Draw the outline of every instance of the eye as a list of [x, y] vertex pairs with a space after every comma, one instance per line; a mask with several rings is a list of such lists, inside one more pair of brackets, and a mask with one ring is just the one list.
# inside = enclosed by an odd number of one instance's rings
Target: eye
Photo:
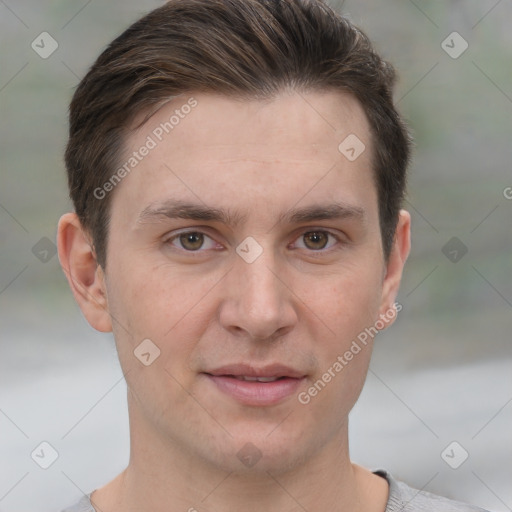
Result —
[[208, 236], [203, 233], [195, 231], [189, 231], [177, 234], [170, 238], [166, 242], [174, 247], [191, 252], [196, 252], [200, 249], [213, 249], [215, 246], [215, 242]]
[[[314, 230], [316, 231], [309, 231], [305, 233], [299, 238], [297, 243], [299, 248], [304, 248], [315, 251], [320, 251], [326, 249], [328, 249], [337, 243], [340, 240], [335, 235], [327, 231]], [[299, 242], [299, 241], [303, 242], [302, 247]]]

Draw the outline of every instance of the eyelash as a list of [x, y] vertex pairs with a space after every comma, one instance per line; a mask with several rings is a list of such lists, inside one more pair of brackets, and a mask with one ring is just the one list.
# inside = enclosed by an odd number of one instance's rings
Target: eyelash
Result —
[[[213, 250], [211, 249], [203, 249], [201, 248], [195, 251], [173, 246], [172, 243], [175, 240], [179, 240], [179, 236], [190, 234], [201, 234], [213, 241], [213, 238], [203, 231], [197, 230], [186, 230], [173, 235], [164, 241], [165, 245], [170, 245], [174, 249], [180, 252], [197, 257], [203, 254], [207, 250]], [[315, 233], [319, 233], [326, 234], [337, 242], [330, 247], [316, 250], [305, 248], [300, 248], [306, 250], [312, 255], [319, 254], [317, 255], [325, 254], [334, 250], [333, 247], [337, 244], [343, 244], [342, 239], [337, 235], [325, 229], [312, 229], [310, 228], [306, 231], [304, 231], [295, 239], [298, 240], [308, 234]], [[329, 240], [326, 244], [329, 245]]]

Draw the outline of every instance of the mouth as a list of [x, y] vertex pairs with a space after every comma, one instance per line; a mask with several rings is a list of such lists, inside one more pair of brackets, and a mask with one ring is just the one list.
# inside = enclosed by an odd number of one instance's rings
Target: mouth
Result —
[[243, 376], [231, 375], [227, 375], [227, 377], [231, 377], [237, 379], [237, 380], [241, 380], [249, 382], [274, 382], [281, 379], [288, 378], [284, 376], [276, 377], [259, 377]]
[[243, 364], [241, 365], [231, 365], [202, 373], [207, 377], [209, 382], [215, 386], [216, 390], [243, 405], [260, 406], [266, 406], [275, 405], [296, 394], [298, 388], [306, 377], [304, 373], [282, 365], [274, 365], [258, 368]]

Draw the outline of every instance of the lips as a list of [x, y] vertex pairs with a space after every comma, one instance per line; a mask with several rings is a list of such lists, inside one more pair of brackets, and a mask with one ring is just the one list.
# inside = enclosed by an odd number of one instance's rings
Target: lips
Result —
[[257, 382], [273, 382], [279, 379], [284, 378], [282, 377], [263, 377], [241, 376], [233, 376], [235, 375], [231, 376], [237, 379], [252, 382], [256, 381]]
[[227, 365], [210, 371], [204, 372], [214, 376], [226, 376], [256, 378], [279, 378], [283, 377], [294, 378], [301, 378], [305, 376], [304, 373], [287, 366], [279, 364], [273, 364], [258, 368], [247, 364], [235, 364], [231, 365]]
[[261, 406], [268, 406], [277, 404], [295, 393], [305, 377], [304, 373], [292, 368], [278, 364], [274, 364], [259, 368], [243, 364], [238, 364], [221, 367], [204, 373], [210, 382], [214, 384], [216, 389], [229, 396], [244, 405]]

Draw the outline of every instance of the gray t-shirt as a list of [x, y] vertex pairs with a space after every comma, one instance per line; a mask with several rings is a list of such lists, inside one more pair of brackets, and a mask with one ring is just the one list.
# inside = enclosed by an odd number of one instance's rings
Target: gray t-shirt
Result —
[[[373, 472], [385, 478], [389, 485], [389, 495], [386, 507], [385, 512], [488, 512], [481, 508], [452, 500], [423, 491], [417, 490], [402, 482], [396, 481], [386, 470], [378, 470]], [[85, 496], [75, 505], [62, 511], [63, 512], [96, 512], [91, 503], [90, 494]]]

